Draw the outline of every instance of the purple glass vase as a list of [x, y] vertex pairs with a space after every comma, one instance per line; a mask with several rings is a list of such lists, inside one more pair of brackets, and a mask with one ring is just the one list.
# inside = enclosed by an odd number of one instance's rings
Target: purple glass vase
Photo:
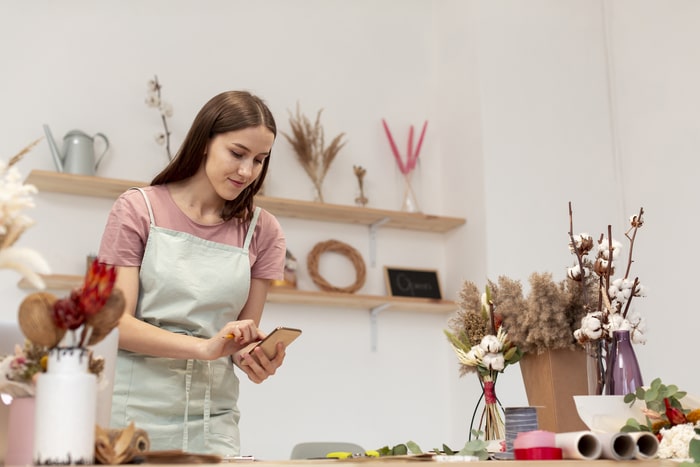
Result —
[[636, 355], [631, 344], [629, 331], [625, 330], [614, 330], [607, 362], [605, 390], [607, 395], [625, 395], [629, 393], [635, 392], [637, 388], [643, 385], [641, 373]]

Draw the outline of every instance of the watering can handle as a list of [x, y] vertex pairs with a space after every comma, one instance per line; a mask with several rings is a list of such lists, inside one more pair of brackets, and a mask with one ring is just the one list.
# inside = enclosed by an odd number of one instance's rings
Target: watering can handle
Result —
[[109, 148], [109, 141], [107, 137], [103, 134], [101, 133], [97, 133], [92, 137], [95, 138], [101, 138], [103, 139], [105, 143], [105, 147], [101, 154], [97, 157], [95, 164], [95, 169], [96, 171], [102, 159], [106, 153]]

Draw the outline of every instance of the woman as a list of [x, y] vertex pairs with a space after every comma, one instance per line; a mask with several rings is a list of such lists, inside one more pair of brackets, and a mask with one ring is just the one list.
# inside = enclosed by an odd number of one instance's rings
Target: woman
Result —
[[153, 450], [175, 449], [224, 455], [239, 455], [239, 442], [237, 401], [239, 385], [232, 361], [256, 384], [275, 373], [285, 357], [283, 345], [278, 343], [276, 358], [269, 360], [259, 348], [252, 356], [239, 351], [247, 344], [265, 337], [258, 328], [270, 281], [283, 278], [285, 239], [279, 224], [271, 214], [254, 205], [254, 196], [263, 185], [276, 132], [274, 117], [261, 99], [246, 92], [232, 91], [214, 96], [198, 113], [176, 157], [146, 188], [129, 190], [119, 197], [110, 213], [100, 246], [99, 261], [118, 267], [116, 286], [124, 292], [127, 307], [118, 327], [120, 335], [111, 424], [123, 428], [131, 422], [147, 431]]

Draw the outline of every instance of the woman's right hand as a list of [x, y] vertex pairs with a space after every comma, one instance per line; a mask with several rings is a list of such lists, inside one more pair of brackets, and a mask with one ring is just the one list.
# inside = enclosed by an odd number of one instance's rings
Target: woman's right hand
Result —
[[204, 341], [203, 346], [204, 359], [214, 359], [233, 354], [252, 342], [259, 341], [265, 336], [258, 328], [254, 321], [250, 319], [243, 319], [245, 320], [232, 321], [223, 326], [221, 330], [211, 338]]

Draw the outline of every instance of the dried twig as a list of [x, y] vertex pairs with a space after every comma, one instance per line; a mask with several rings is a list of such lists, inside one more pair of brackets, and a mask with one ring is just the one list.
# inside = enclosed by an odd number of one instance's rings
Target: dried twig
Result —
[[359, 189], [359, 196], [355, 198], [355, 203], [362, 206], [366, 206], [369, 200], [365, 195], [364, 190], [364, 177], [366, 174], [366, 169], [360, 166], [353, 166], [353, 169], [358, 181]]

